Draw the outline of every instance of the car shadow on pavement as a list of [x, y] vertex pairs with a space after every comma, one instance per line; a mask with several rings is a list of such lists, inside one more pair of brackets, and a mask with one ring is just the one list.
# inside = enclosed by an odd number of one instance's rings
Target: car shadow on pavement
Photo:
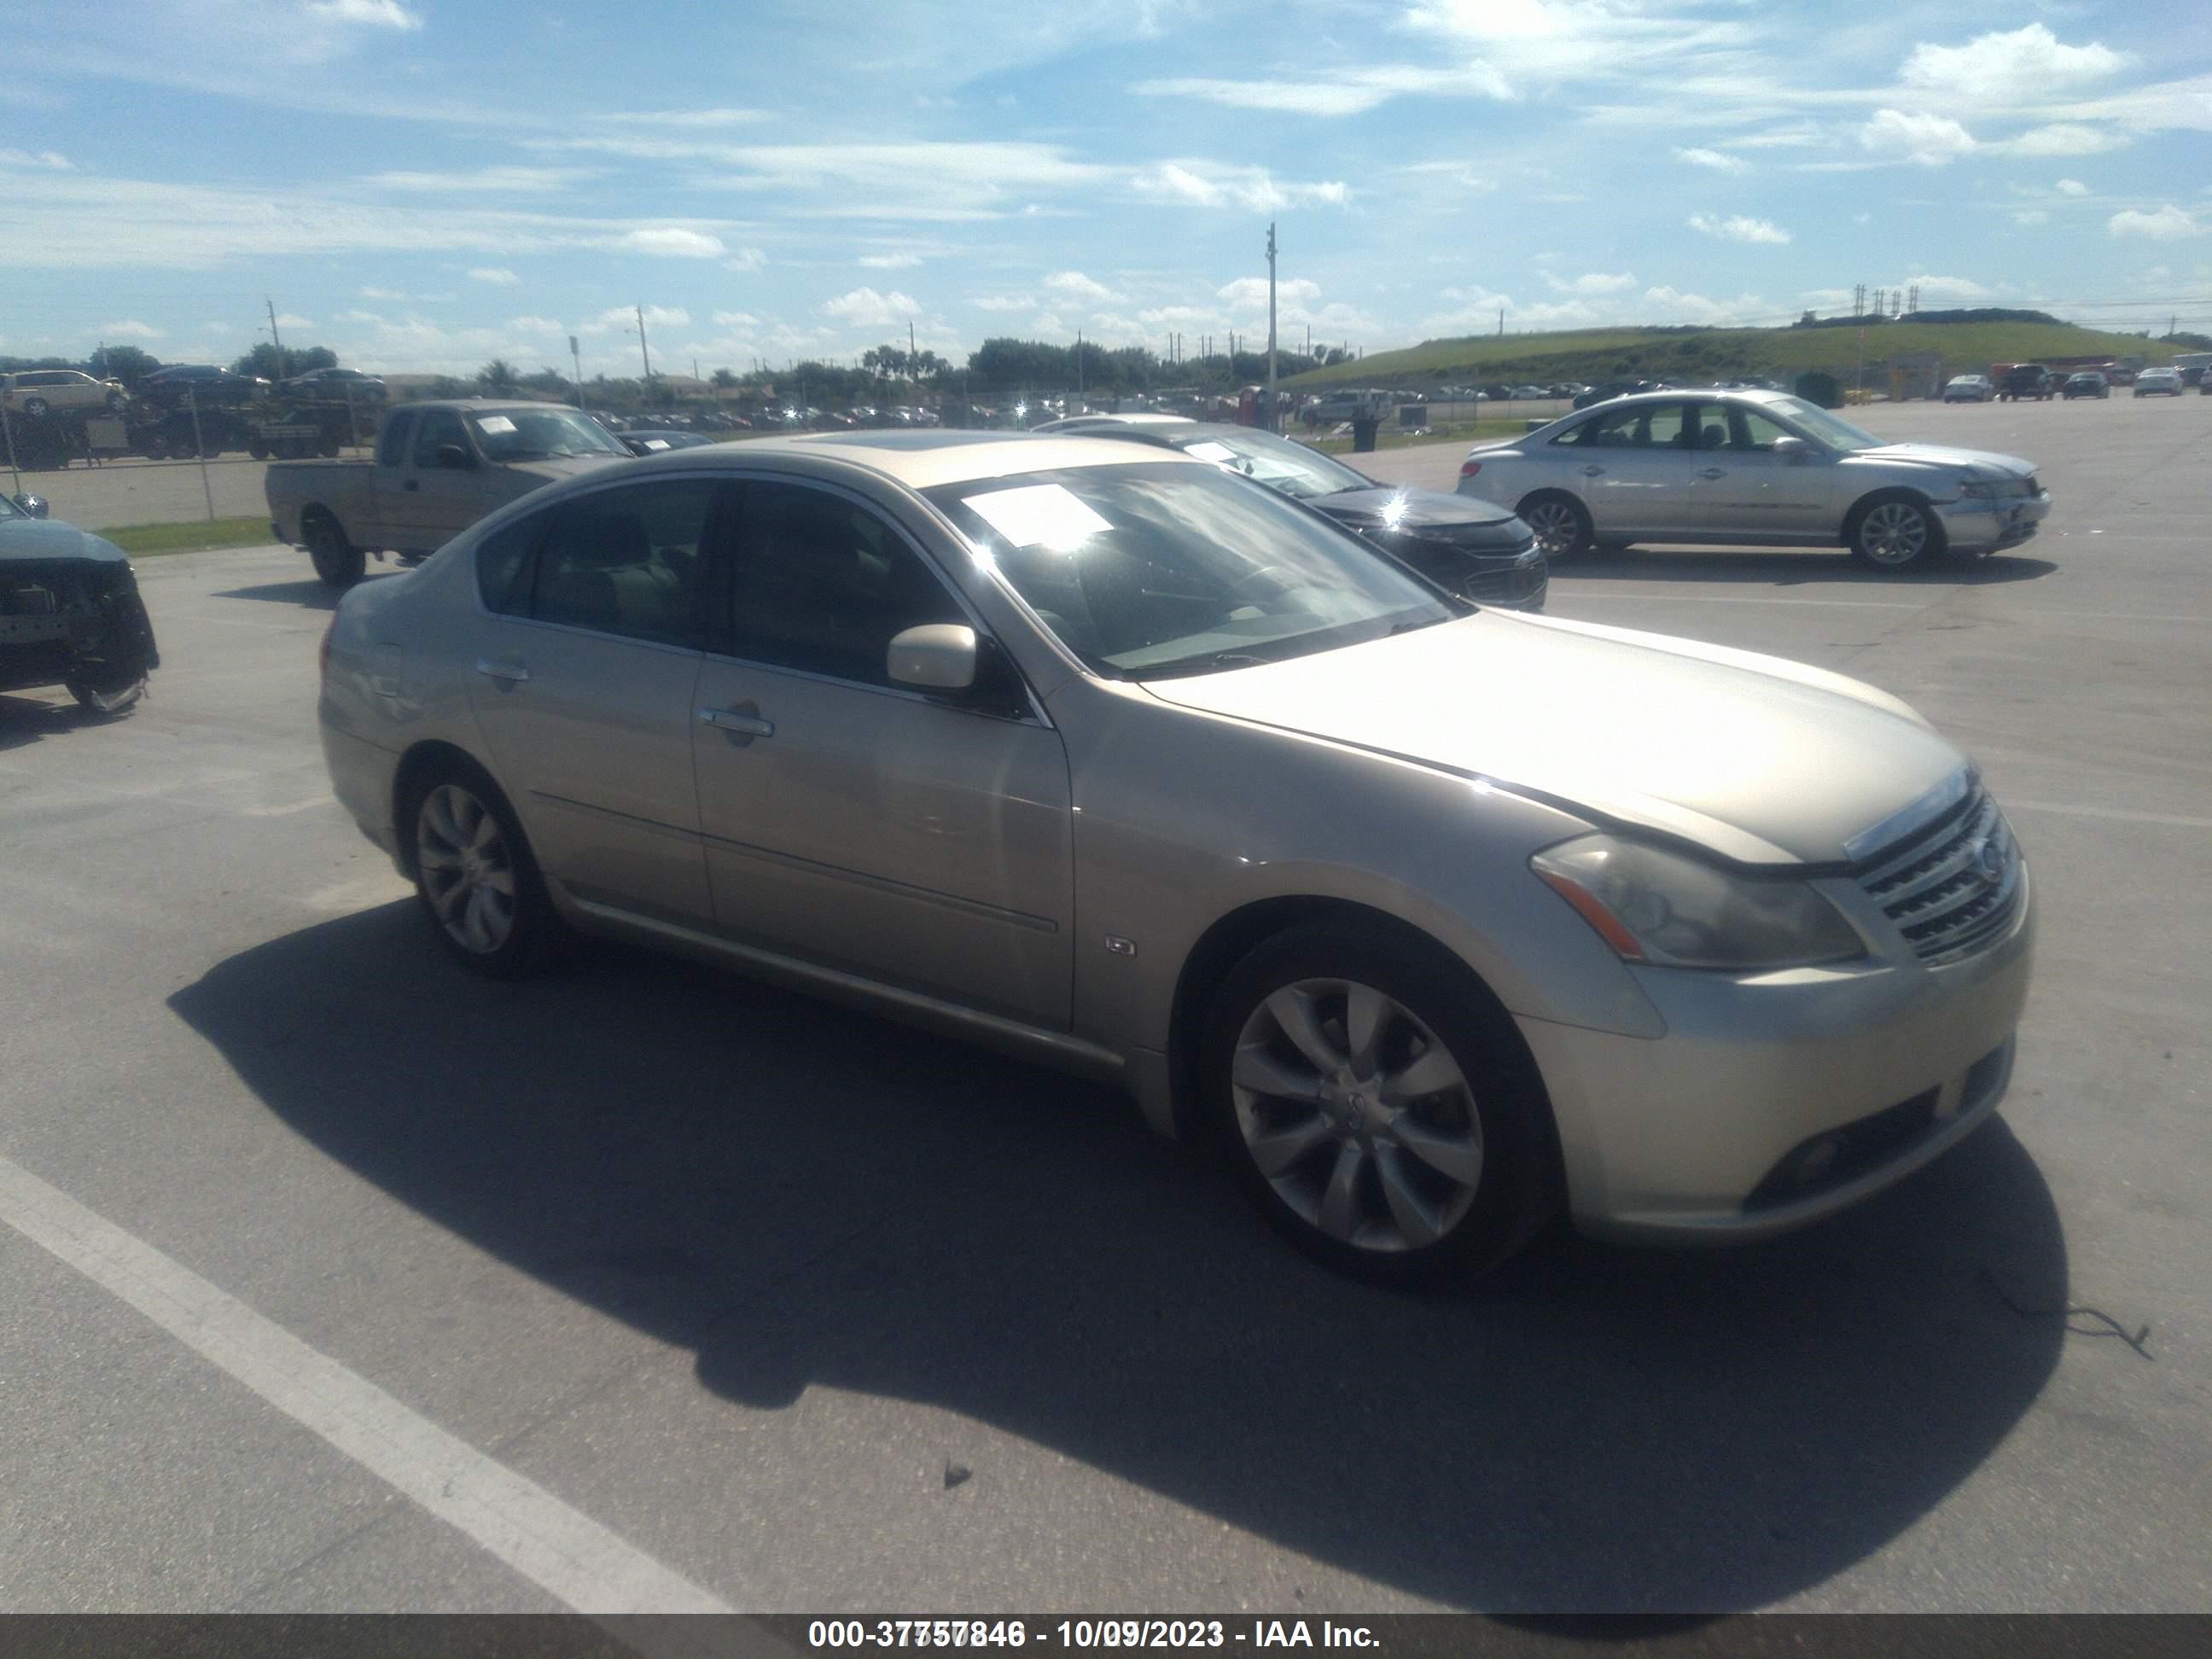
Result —
[[1862, 587], [1875, 583], [1948, 586], [1986, 586], [2035, 580], [2055, 573], [2059, 566], [2039, 557], [2002, 553], [1971, 561], [1947, 559], [1898, 571], [1873, 570], [1844, 555], [1824, 550], [1785, 550], [1702, 548], [1692, 550], [1640, 547], [1619, 552], [1593, 552], [1549, 568], [1553, 581], [1588, 579], [1701, 582], [1753, 582], [1783, 587], [1812, 585]]
[[1340, 1280], [1278, 1243], [1206, 1164], [1153, 1136], [1119, 1096], [867, 1017], [674, 961], [604, 948], [555, 976], [516, 987], [480, 984], [445, 962], [404, 901], [301, 930], [224, 960], [170, 1001], [283, 1121], [334, 1158], [459, 1237], [654, 1338], [692, 1350], [705, 1387], [757, 1408], [784, 1407], [817, 1385], [927, 1403], [1006, 1431], [1339, 1568], [1438, 1602], [1491, 1611], [1672, 1612], [1753, 1608], [1814, 1586], [1883, 1547], [1964, 1481], [2021, 1419], [2056, 1365], [2063, 1321], [2016, 1311], [2063, 1308], [2069, 1279], [2062, 1228], [2039, 1172], [2000, 1120], [1903, 1186], [1825, 1226], [1762, 1245], [1707, 1252], [1626, 1251], [1559, 1234], [1480, 1287], [1420, 1297]]
[[0, 752], [86, 728], [112, 724], [118, 716], [100, 714], [69, 701], [45, 702], [36, 696], [0, 693]]
[[[300, 580], [263, 584], [213, 592], [212, 598], [251, 599], [295, 605], [310, 609], [334, 611], [347, 589], [333, 588], [315, 577]], [[373, 568], [363, 582], [376, 580], [382, 575], [402, 574], [397, 570], [380, 572]]]

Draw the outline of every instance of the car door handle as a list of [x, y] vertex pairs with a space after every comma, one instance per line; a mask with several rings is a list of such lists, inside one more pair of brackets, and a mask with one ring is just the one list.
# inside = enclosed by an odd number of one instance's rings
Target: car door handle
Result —
[[698, 711], [700, 720], [732, 733], [748, 738], [773, 736], [775, 729], [773, 724], [755, 714], [736, 709], [717, 708], [702, 708]]
[[1583, 475], [1589, 477], [1595, 477], [1601, 476], [1605, 471], [1605, 468], [1600, 465], [1589, 465], [1580, 469]]
[[1698, 476], [1706, 479], [1718, 479], [1726, 476], [1725, 469], [1717, 467], [1709, 467], [1701, 470]]
[[487, 658], [479, 659], [475, 665], [476, 672], [494, 679], [512, 683], [527, 682], [531, 678], [530, 671], [520, 662]]

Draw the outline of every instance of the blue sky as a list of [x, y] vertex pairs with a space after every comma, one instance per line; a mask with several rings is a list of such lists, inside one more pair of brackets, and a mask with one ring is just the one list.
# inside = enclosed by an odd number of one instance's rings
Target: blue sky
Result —
[[635, 372], [630, 307], [642, 305], [660, 369], [843, 356], [905, 335], [957, 357], [992, 334], [1151, 344], [1265, 333], [1265, 227], [1279, 222], [1283, 337], [1382, 348], [1448, 333], [1617, 322], [1773, 322], [1849, 306], [1850, 288], [1920, 285], [1923, 306], [2020, 303], [2112, 326], [2212, 328], [2212, 6], [1757, 3], [1754, 0], [11, 0], [0, 110], [0, 353], [85, 352], [103, 337], [173, 361], [231, 360], [255, 342], [271, 297], [289, 342], [327, 343], [372, 370], [466, 373], [489, 358], [568, 368], [567, 336], [582, 337], [586, 374]]

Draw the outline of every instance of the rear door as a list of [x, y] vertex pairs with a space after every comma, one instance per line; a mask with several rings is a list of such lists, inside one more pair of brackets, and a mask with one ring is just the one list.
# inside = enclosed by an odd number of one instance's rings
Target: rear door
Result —
[[580, 901], [699, 927], [711, 921], [712, 909], [700, 842], [691, 735], [704, 626], [703, 574], [722, 520], [726, 489], [711, 478], [669, 477], [594, 491], [520, 520], [485, 541], [477, 552], [480, 594], [493, 612], [471, 678], [471, 703], [500, 781], [521, 813], [542, 866]]
[[827, 487], [757, 480], [747, 483], [714, 647], [700, 676], [694, 734], [702, 827], [717, 916], [725, 933], [788, 955], [1062, 1030], [1071, 1019], [1072, 797], [1060, 737], [1035, 709], [1011, 664], [1003, 665], [1002, 696], [988, 704], [937, 699], [890, 682], [884, 668], [890, 639], [908, 626], [939, 622], [981, 625], [912, 543], [868, 504]]

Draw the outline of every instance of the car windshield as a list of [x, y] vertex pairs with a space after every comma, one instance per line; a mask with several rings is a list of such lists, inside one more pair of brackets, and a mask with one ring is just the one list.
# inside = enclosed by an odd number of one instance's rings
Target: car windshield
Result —
[[466, 418], [486, 458], [495, 462], [594, 454], [627, 455], [630, 453], [601, 427], [568, 409], [550, 407], [487, 412], [466, 411]]
[[926, 493], [1054, 633], [1091, 668], [1111, 678], [1142, 680], [1207, 673], [1321, 652], [1449, 620], [1463, 611], [1329, 522], [1222, 470], [1163, 462], [1030, 473], [945, 485]]
[[1171, 441], [1185, 453], [1233, 469], [1297, 499], [1309, 499], [1376, 487], [1374, 481], [1348, 466], [1290, 440], [1254, 430], [1238, 429], [1232, 431], [1209, 431], [1186, 438], [1177, 434]]
[[0, 520], [29, 517], [11, 499], [3, 495], [0, 495]]
[[1802, 398], [1788, 397], [1771, 405], [1828, 447], [1838, 451], [1855, 451], [1882, 447], [1884, 441]]

